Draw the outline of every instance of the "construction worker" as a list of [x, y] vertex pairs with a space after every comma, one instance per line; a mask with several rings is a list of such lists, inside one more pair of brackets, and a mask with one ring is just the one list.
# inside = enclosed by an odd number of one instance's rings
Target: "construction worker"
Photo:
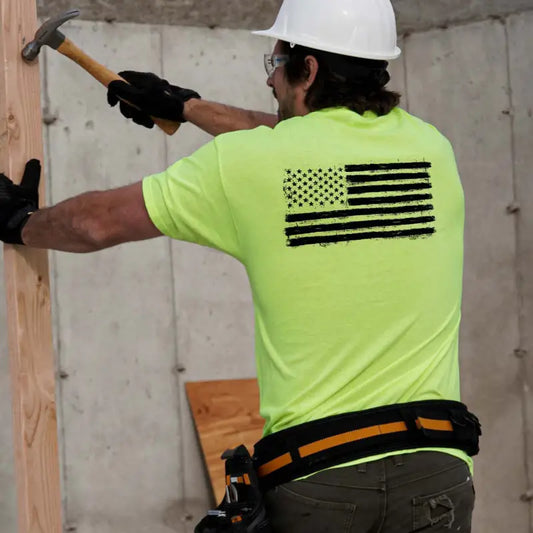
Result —
[[174, 86], [152, 74], [123, 72], [130, 85], [114, 81], [107, 96], [112, 106], [123, 98], [136, 107], [120, 102], [122, 113], [147, 127], [154, 126], [150, 116], [193, 123], [218, 137], [190, 156], [179, 161], [164, 172], [119, 189], [85, 194], [39, 211], [36, 188], [41, 167], [37, 161], [29, 162], [20, 187], [4, 176], [0, 180], [0, 237], [6, 242], [80, 253], [163, 235], [216, 248], [237, 258], [247, 268], [255, 306], [257, 368], [266, 435], [256, 446], [252, 462], [242, 448], [229, 452], [228, 498], [197, 527], [197, 531], [273, 531], [277, 533], [451, 531], [470, 532], [474, 499], [471, 456], [478, 452], [479, 423], [460, 401], [458, 353], [463, 257], [464, 198], [450, 143], [433, 127], [399, 108], [399, 94], [387, 90], [389, 61], [399, 57], [394, 14], [389, 0], [285, 0], [272, 29], [256, 33], [277, 39], [273, 53], [265, 58], [269, 85], [279, 104], [278, 116], [242, 110], [202, 100], [196, 92]]

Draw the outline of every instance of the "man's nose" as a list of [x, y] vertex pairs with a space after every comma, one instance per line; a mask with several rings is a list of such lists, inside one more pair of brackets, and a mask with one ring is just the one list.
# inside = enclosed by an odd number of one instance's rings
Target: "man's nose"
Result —
[[274, 86], [272, 82], [272, 77], [274, 76], [268, 76], [266, 82], [267, 86], [272, 87], [270, 88], [274, 88]]

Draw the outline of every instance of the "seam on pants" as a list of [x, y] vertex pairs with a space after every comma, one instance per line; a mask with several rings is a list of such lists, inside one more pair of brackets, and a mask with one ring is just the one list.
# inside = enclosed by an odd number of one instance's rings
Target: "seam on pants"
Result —
[[446, 494], [455, 490], [463, 487], [472, 483], [472, 479], [467, 479], [467, 480], [457, 483], [451, 486], [433, 493], [425, 494], [412, 498], [412, 504], [416, 505], [428, 499], [437, 497], [441, 495]]
[[355, 512], [357, 508], [357, 506], [355, 505], [351, 505], [351, 511], [347, 516], [345, 521], [344, 528], [345, 533], [351, 533], [352, 526], [354, 521]]
[[282, 485], [278, 487], [278, 491], [286, 494], [286, 496], [298, 501], [306, 501], [320, 506], [332, 508], [345, 508], [349, 507], [354, 509], [358, 508], [356, 504], [347, 502], [341, 502], [333, 500], [329, 500], [317, 498], [300, 493], [285, 486]]
[[397, 484], [390, 484], [389, 489], [396, 489], [400, 487], [421, 481], [452, 470], [460, 468], [467, 468], [470, 476], [470, 472], [466, 463], [460, 459], [457, 460], [461, 462], [458, 464], [453, 464], [448, 466], [448, 467], [433, 471], [419, 477], [413, 478], [407, 481]]
[[381, 520], [377, 529], [376, 533], [381, 533], [383, 529], [385, 522], [387, 511], [388, 501], [387, 496], [387, 492], [386, 487], [382, 492], [382, 497], [381, 497], [383, 502], [380, 508]]
[[305, 480], [300, 482], [302, 483], [311, 484], [317, 486], [334, 487], [338, 488], [336, 487], [351, 489], [371, 491], [381, 491], [382, 487], [380, 486], [364, 486], [345, 484], [339, 485], [339, 484], [323, 482], [309, 481]]
[[380, 509], [381, 519], [378, 527], [375, 533], [381, 533], [386, 520], [388, 502], [387, 493], [388, 493], [387, 486], [387, 471], [386, 466], [384, 461], [382, 461], [382, 474], [381, 478], [382, 480], [381, 490], [382, 496], [380, 496]]

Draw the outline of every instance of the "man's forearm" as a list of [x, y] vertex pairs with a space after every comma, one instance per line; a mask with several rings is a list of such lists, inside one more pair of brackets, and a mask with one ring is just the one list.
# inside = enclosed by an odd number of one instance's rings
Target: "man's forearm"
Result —
[[278, 118], [276, 115], [255, 111], [250, 111], [218, 103], [197, 99], [190, 99], [185, 103], [184, 116], [188, 121], [210, 134], [215, 136], [224, 133], [235, 131], [251, 129], [263, 125], [273, 128], [278, 122]]
[[156, 237], [161, 235], [148, 216], [142, 196], [141, 183], [103, 192], [89, 192], [62, 202], [53, 207], [42, 209], [31, 215], [22, 232], [22, 239], [25, 245], [37, 248], [51, 249], [75, 253], [86, 253], [100, 250], [126, 242], [136, 241]]
[[22, 239], [25, 244], [32, 247], [57, 250], [78, 253], [86, 253], [105, 248], [104, 244], [98, 242], [96, 224], [92, 223], [91, 218], [86, 216], [87, 204], [91, 202], [91, 197], [96, 193], [88, 193], [66, 201], [52, 207], [40, 210], [31, 215], [22, 232]]

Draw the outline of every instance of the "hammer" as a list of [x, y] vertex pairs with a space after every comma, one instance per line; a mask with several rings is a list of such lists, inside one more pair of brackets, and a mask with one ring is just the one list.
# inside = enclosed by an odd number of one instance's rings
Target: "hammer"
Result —
[[[106, 87], [113, 81], [117, 80], [126, 81], [121, 77], [89, 56], [79, 48], [61, 32], [58, 29], [61, 25], [70, 20], [79, 16], [80, 10], [74, 9], [66, 12], [45, 22], [37, 31], [33, 40], [25, 46], [22, 52], [22, 57], [28, 62], [35, 60], [39, 53], [43, 45], [49, 46], [74, 61], [88, 72]], [[173, 135], [180, 127], [180, 123], [160, 118], [151, 117], [155, 124], [169, 135]]]

